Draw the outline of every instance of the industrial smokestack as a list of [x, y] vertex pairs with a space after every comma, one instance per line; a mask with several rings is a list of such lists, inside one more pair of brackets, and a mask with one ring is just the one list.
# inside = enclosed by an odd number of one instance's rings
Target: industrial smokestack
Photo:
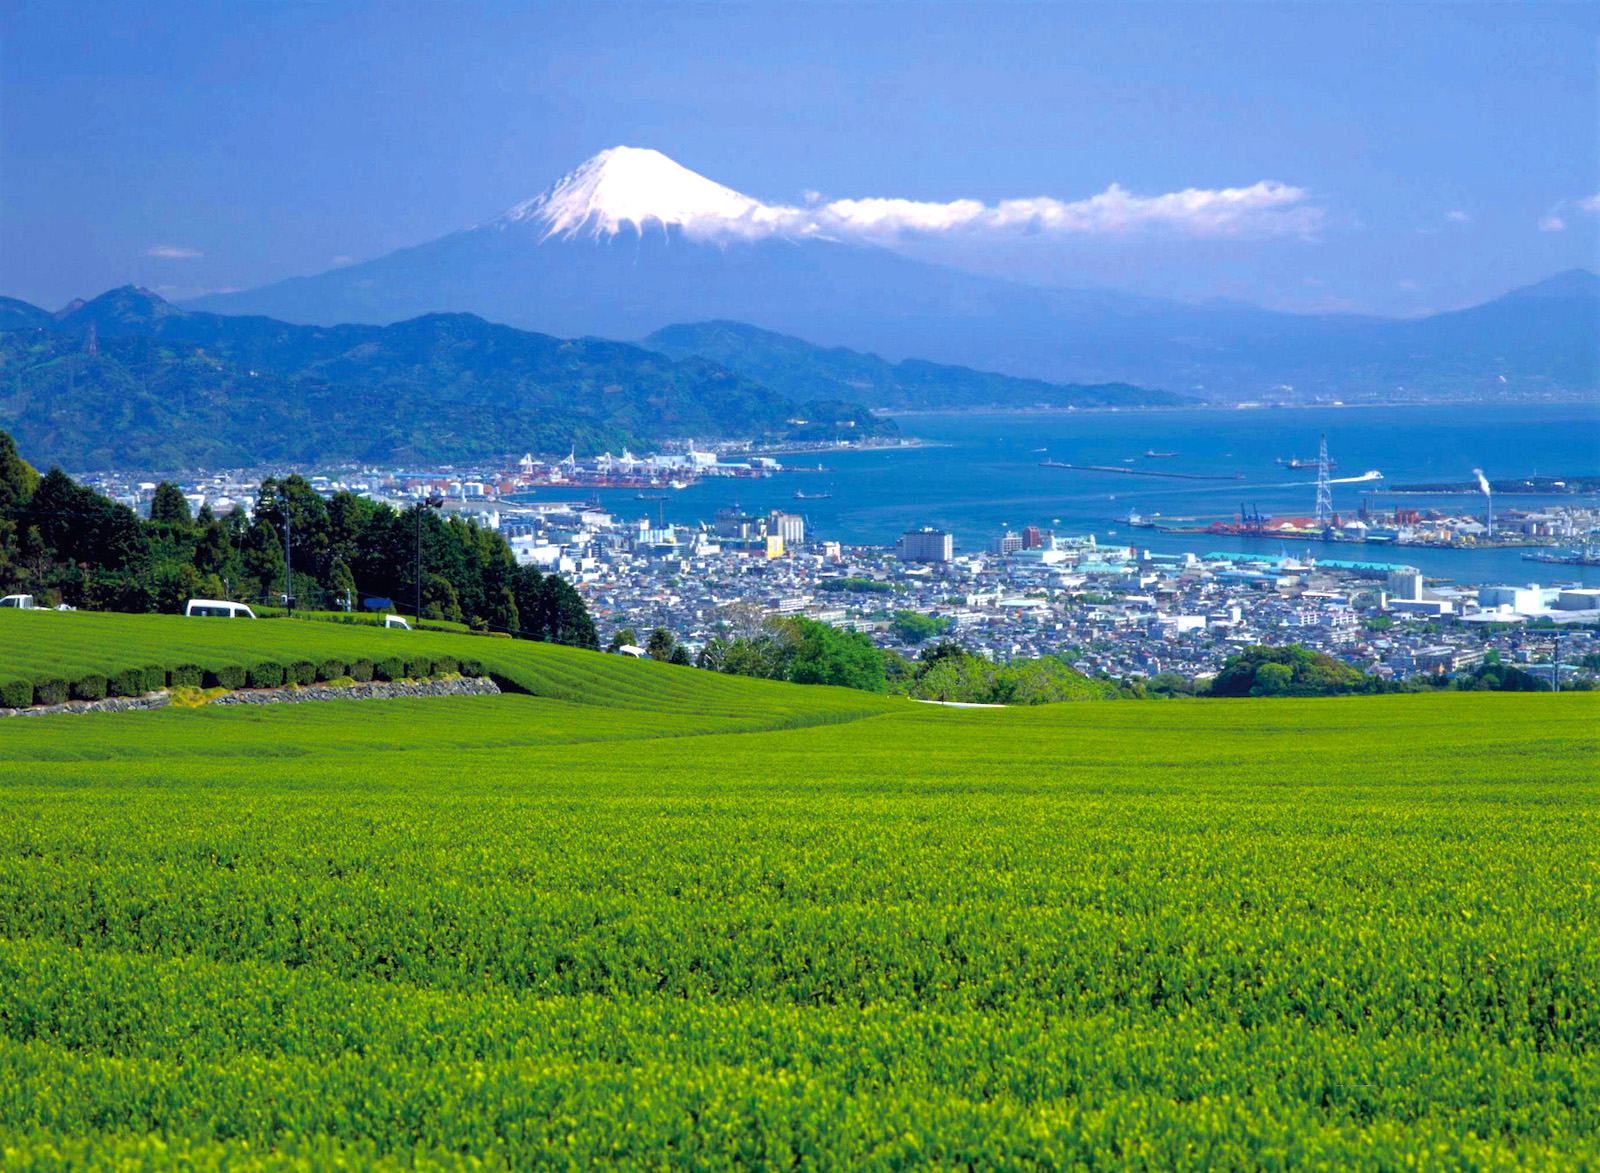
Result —
[[1481, 490], [1486, 498], [1485, 526], [1486, 530], [1486, 536], [1492, 538], [1494, 521], [1492, 507], [1492, 493], [1491, 488], [1482, 470], [1475, 468], [1473, 471], [1478, 480]]

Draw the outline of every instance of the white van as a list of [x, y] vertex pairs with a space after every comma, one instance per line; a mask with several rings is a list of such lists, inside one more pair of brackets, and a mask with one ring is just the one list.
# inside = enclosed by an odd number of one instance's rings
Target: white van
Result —
[[190, 599], [187, 604], [184, 614], [188, 617], [199, 617], [256, 618], [250, 607], [244, 604], [224, 600]]
[[384, 616], [383, 628], [397, 628], [411, 630], [409, 623], [402, 617], [397, 615], [389, 614]]
[[0, 599], [0, 608], [33, 609], [37, 609], [33, 596], [29, 594], [12, 594]]

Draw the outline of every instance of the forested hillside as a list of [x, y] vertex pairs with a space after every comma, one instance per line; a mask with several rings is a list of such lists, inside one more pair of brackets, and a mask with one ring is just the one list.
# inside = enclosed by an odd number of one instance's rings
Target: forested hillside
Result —
[[502, 536], [456, 517], [445, 519], [421, 504], [403, 512], [345, 492], [324, 501], [300, 475], [263, 481], [253, 514], [239, 507], [220, 519], [205, 506], [194, 516], [179, 489], [165, 481], [157, 488], [148, 521], [55, 469], [42, 477], [17, 455], [11, 436], [0, 431], [0, 593], [30, 593], [44, 606], [57, 602], [90, 610], [180, 613], [189, 598], [233, 599], [254, 604], [277, 603], [285, 591], [284, 521], [289, 520], [292, 593], [301, 609], [359, 608], [364, 597], [391, 598], [406, 614], [414, 611], [420, 550], [422, 617], [587, 648], [598, 646], [595, 629], [582, 598], [562, 578], [517, 565]]
[[185, 312], [146, 291], [126, 286], [56, 316], [14, 300], [0, 306], [0, 421], [31, 461], [83, 468], [173, 469], [342, 460], [389, 463], [466, 461], [516, 452], [647, 448], [668, 437], [811, 439], [893, 433], [895, 426], [850, 403], [795, 400], [701, 358], [674, 360], [630, 345], [594, 339], [566, 340], [496, 325], [466, 314], [437, 314], [389, 326], [302, 327], [266, 319]]
[[739, 322], [713, 321], [665, 327], [648, 336], [642, 345], [676, 359], [705, 358], [790, 397], [841, 397], [866, 402], [870, 407], [905, 410], [946, 410], [983, 408], [1072, 407], [1088, 408], [1173, 406], [1192, 401], [1182, 396], [1123, 383], [1059, 384], [913, 359], [892, 363], [876, 355], [840, 347], [826, 348]]

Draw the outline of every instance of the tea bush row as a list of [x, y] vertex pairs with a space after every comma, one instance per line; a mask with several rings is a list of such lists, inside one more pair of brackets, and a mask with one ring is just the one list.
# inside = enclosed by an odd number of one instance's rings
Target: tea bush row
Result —
[[[903, 701], [840, 720], [826, 690], [783, 689], [816, 707], [809, 728], [781, 728], [760, 682], [745, 684], [746, 721], [508, 696], [413, 704], [144, 713], [90, 722], [17, 722], [0, 737], [0, 1137], [13, 1167], [252, 1167], [293, 1154], [303, 1167], [424, 1167], [459, 1158], [490, 1168], [1562, 1169], [1594, 1167], [1600, 1148], [1600, 943], [1591, 930], [1600, 810], [1599, 696], [1440, 696], [960, 712]], [[676, 679], [659, 665], [614, 676], [616, 688]], [[577, 676], [597, 657], [548, 659]]]
[[247, 666], [222, 664], [208, 668], [193, 664], [181, 664], [168, 669], [156, 665], [126, 669], [109, 675], [90, 671], [70, 679], [59, 676], [45, 676], [30, 680], [11, 678], [0, 683], [0, 707], [21, 709], [34, 705], [55, 705], [70, 701], [96, 701], [111, 697], [136, 697], [168, 687], [242, 688], [267, 689], [288, 685], [303, 686], [350, 677], [358, 682], [421, 679], [459, 674], [474, 677], [486, 675], [482, 660], [452, 657], [394, 656], [373, 661], [361, 658], [348, 662], [330, 657], [317, 663], [301, 658], [285, 664], [274, 660], [261, 660]]

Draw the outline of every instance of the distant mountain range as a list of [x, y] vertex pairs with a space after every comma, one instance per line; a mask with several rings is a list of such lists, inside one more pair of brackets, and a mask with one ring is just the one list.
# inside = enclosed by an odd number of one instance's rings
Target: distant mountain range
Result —
[[1409, 321], [1338, 315], [1297, 315], [1226, 303], [1198, 305], [1105, 291], [1036, 288], [913, 260], [858, 238], [830, 235], [792, 209], [771, 207], [697, 175], [654, 151], [614, 148], [589, 161], [540, 195], [481, 225], [366, 262], [253, 290], [202, 298], [194, 307], [218, 312], [264, 314], [299, 323], [389, 323], [436, 311], [462, 311], [562, 336], [644, 337], [675, 323], [733, 320], [830, 347], [843, 346], [884, 356], [890, 363], [913, 358], [1059, 383], [1141, 385], [1226, 400], [1318, 394], [1356, 398], [1396, 394], [1589, 394], [1600, 390], [1600, 277], [1577, 269], [1466, 310]]
[[646, 337], [641, 345], [678, 360], [697, 355], [793, 398], [814, 397], [860, 401], [875, 409], [906, 411], [1077, 407], [1081, 408], [1193, 406], [1194, 400], [1168, 392], [1121, 384], [1055, 384], [914, 359], [892, 363], [878, 356], [840, 347], [828, 348], [738, 322], [716, 321], [670, 326]]
[[697, 356], [676, 360], [628, 344], [596, 340], [571, 341], [495, 325], [468, 314], [430, 315], [384, 327], [348, 325], [326, 328], [179, 310], [148, 291], [125, 287], [54, 314], [20, 301], [0, 298], [0, 423], [32, 463], [103, 469], [167, 469], [351, 461], [393, 464], [462, 461], [514, 452], [646, 448], [667, 437], [807, 440], [892, 435], [898, 429], [859, 406], [815, 397], [799, 401]]

